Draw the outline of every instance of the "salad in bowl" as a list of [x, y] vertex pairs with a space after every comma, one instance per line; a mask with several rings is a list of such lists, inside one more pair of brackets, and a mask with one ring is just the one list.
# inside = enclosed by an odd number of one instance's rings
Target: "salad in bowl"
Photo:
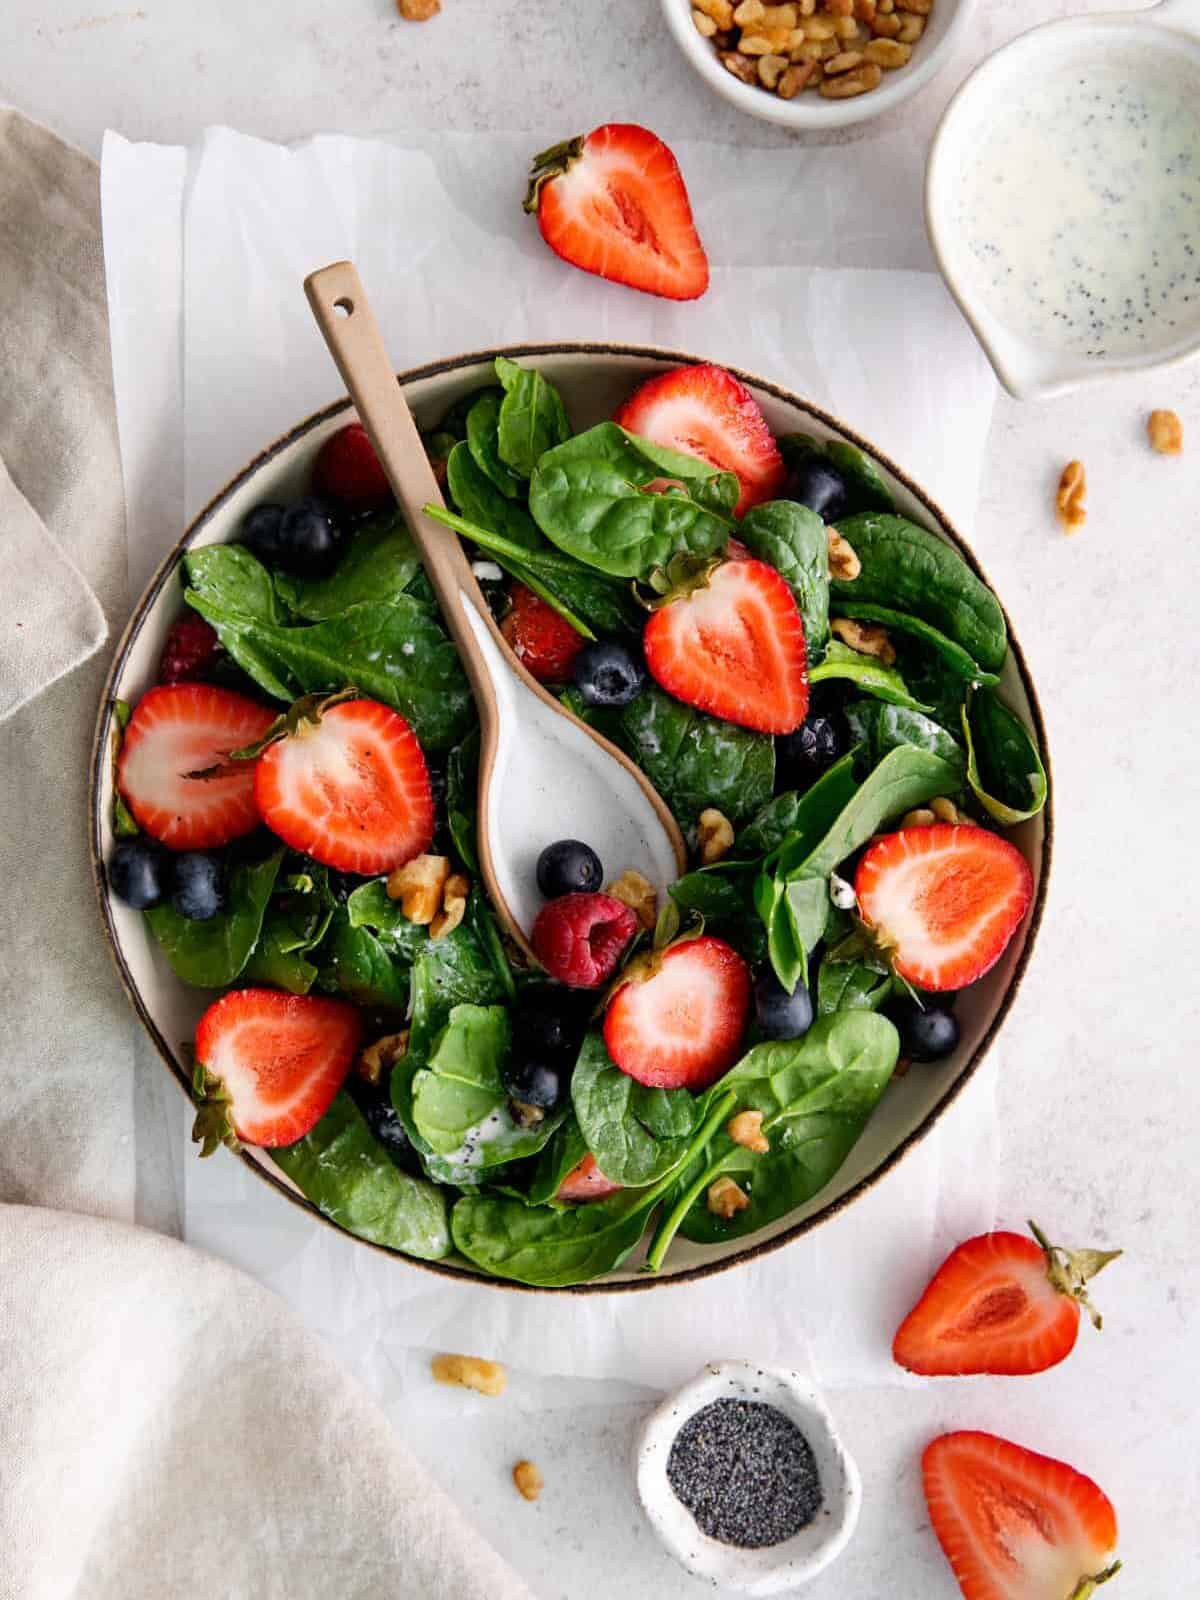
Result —
[[204, 1154], [229, 1145], [284, 1190], [357, 1237], [435, 1267], [543, 1289], [639, 1283], [709, 1270], [788, 1238], [855, 1195], [930, 1124], [976, 1062], [1007, 1006], [1042, 901], [1048, 788], [1035, 705], [1000, 604], [933, 506], [889, 464], [812, 406], [718, 367], [645, 353], [560, 349], [448, 364], [403, 379], [447, 500], [426, 510], [464, 541], [517, 662], [640, 767], [674, 814], [690, 850], [687, 868], [663, 894], [622, 861], [601, 861], [588, 839], [547, 839], [536, 867], [541, 907], [525, 950], [505, 938], [480, 883], [474, 819], [479, 732], [468, 682], [369, 440], [343, 404], [311, 420], [253, 464], [196, 523], [157, 575], [118, 651], [100, 720], [94, 769], [94, 833], [103, 908], [122, 974], [145, 1023], [196, 1102], [195, 1138]]

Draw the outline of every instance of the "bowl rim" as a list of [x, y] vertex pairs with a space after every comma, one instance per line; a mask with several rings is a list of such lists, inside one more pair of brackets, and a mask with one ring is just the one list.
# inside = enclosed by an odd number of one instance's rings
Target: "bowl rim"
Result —
[[882, 115], [907, 101], [934, 77], [964, 34], [977, 0], [958, 0], [944, 34], [931, 49], [920, 53], [903, 71], [887, 75], [877, 90], [845, 100], [826, 100], [818, 96], [816, 104], [807, 102], [803, 96], [787, 102], [755, 85], [743, 84], [720, 65], [709, 40], [700, 35], [690, 20], [691, 0], [659, 0], [663, 16], [681, 54], [715, 93], [748, 115], [797, 132], [824, 131], [857, 125]]
[[[981, 1039], [958, 1076], [934, 1108], [870, 1173], [812, 1214], [736, 1252], [665, 1275], [642, 1275], [622, 1281], [599, 1280], [554, 1287], [530, 1285], [448, 1265], [445, 1260], [425, 1260], [349, 1232], [243, 1147], [236, 1156], [252, 1172], [312, 1218], [359, 1245], [452, 1281], [475, 1283], [527, 1294], [614, 1294], [646, 1291], [707, 1279], [779, 1250], [843, 1211], [885, 1177], [933, 1129], [978, 1070], [1016, 999], [1036, 943], [1046, 903], [1053, 853], [1054, 781], [1044, 719], [1026, 658], [1002, 603], [970, 546], [936, 502], [883, 452], [831, 413], [781, 385], [731, 365], [727, 369], [743, 383], [805, 413], [856, 446], [881, 465], [918, 501], [1001, 605], [1016, 669], [1021, 679], [1049, 783], [1049, 797], [1044, 811], [1040, 872], [1024, 940], [1010, 980]], [[195, 538], [226, 502], [258, 470], [323, 423], [354, 408], [345, 395], [302, 420], [263, 448], [203, 507], [164, 556], [137, 601], [115, 647], [101, 692], [91, 750], [88, 795], [88, 848], [105, 938], [126, 995], [168, 1070], [190, 1102], [191, 1077], [152, 1018], [125, 959], [113, 921], [102, 848], [102, 795], [105, 773], [111, 763], [111, 710], [119, 678], [148, 614]], [[663, 347], [616, 342], [558, 341], [502, 345], [437, 360], [397, 372], [397, 381], [404, 386], [493, 362], [499, 354], [510, 358], [556, 356], [636, 358], [677, 366], [704, 364], [705, 358]]]

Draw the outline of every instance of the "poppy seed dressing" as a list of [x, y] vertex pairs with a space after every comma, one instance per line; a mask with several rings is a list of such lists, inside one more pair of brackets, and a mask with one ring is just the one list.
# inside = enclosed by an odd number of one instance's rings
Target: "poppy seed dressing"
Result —
[[687, 1420], [676, 1435], [667, 1461], [667, 1480], [676, 1497], [691, 1513], [702, 1532], [723, 1543], [744, 1548], [758, 1548], [780, 1544], [808, 1525], [820, 1510], [823, 1497], [817, 1466], [809, 1443], [798, 1427], [781, 1410], [767, 1403], [726, 1398], [705, 1405]]

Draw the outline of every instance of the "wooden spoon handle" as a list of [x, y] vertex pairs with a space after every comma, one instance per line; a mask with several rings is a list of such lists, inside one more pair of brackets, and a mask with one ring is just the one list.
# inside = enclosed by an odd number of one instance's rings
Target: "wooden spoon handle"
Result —
[[343, 260], [307, 276], [304, 286], [314, 316], [394, 491], [469, 676], [482, 713], [494, 703], [490, 674], [464, 609], [464, 600], [469, 601], [507, 654], [507, 646], [499, 632], [457, 536], [423, 515], [424, 504], [444, 505], [444, 499], [386, 349], [383, 337], [354, 264]]

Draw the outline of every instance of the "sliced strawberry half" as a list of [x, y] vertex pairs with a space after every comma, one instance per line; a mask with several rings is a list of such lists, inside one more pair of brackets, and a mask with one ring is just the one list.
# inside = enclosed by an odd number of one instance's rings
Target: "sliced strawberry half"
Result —
[[[254, 775], [250, 766], [226, 762], [229, 753], [261, 739], [274, 720], [273, 712], [240, 695], [208, 685], [188, 682], [153, 687], [138, 703], [124, 734], [117, 770], [117, 787], [141, 829], [174, 851], [213, 849], [253, 830], [261, 821], [254, 794]], [[203, 778], [189, 775], [203, 772], [211, 774]]]
[[362, 1036], [362, 1020], [357, 1008], [342, 1000], [294, 995], [263, 988], [248, 988], [226, 994], [209, 1007], [197, 1024], [195, 1094], [199, 1108], [192, 1136], [207, 1156], [222, 1142], [272, 1147], [291, 1145], [308, 1133], [326, 1112], [351, 1068]]
[[555, 1197], [560, 1201], [585, 1202], [599, 1200], [619, 1191], [622, 1186], [609, 1180], [599, 1169], [594, 1155], [590, 1152], [562, 1179]]
[[536, 213], [541, 234], [554, 253], [585, 271], [663, 297], [686, 301], [704, 294], [709, 282], [708, 262], [694, 224], [689, 196], [674, 155], [656, 135], [639, 125], [607, 124], [535, 156], [525, 210]]
[[567, 621], [544, 600], [521, 583], [513, 583], [509, 607], [500, 629], [520, 661], [539, 682], [562, 683], [570, 677], [571, 668], [586, 641]]
[[425, 851], [433, 838], [434, 812], [429, 774], [421, 748], [407, 721], [392, 709], [372, 700], [356, 699], [325, 706], [312, 718], [298, 718], [295, 729], [268, 746], [257, 760], [253, 789], [264, 823], [288, 845], [335, 869], [367, 875], [393, 870]]
[[1010, 842], [983, 828], [955, 823], [909, 828], [876, 840], [861, 858], [854, 882], [861, 915], [892, 951], [896, 973], [920, 988], [932, 991], [954, 991], [979, 979], [998, 961], [1024, 918], [1033, 895], [1033, 873], [1020, 851]]
[[789, 733], [805, 720], [809, 699], [805, 641], [801, 617], [789, 586], [775, 569], [758, 560], [733, 560], [716, 567], [705, 584], [657, 609], [646, 624], [643, 641], [647, 667], [660, 686], [682, 701], [731, 722], [767, 733]]
[[771, 431], [750, 391], [728, 371], [713, 363], [675, 368], [646, 382], [618, 409], [614, 420], [628, 431], [665, 447], [696, 456], [723, 470], [735, 473], [742, 488], [734, 514], [739, 517], [754, 505], [779, 495], [787, 471]]
[[1113, 1505], [1093, 1481], [1066, 1464], [987, 1433], [963, 1431], [940, 1436], [927, 1447], [922, 1462], [924, 1488], [932, 1525], [967, 1600], [1082, 1600], [1120, 1568], [1112, 1559], [1117, 1540], [1117, 1521]]
[[617, 990], [607, 1006], [602, 1033], [611, 1058], [621, 1070], [645, 1086], [701, 1090], [718, 1080], [737, 1058], [752, 996], [749, 969], [740, 955], [721, 939], [706, 936], [683, 941], [648, 959], [642, 973], [635, 972]]
[[1081, 1307], [1087, 1307], [1097, 1328], [1101, 1320], [1088, 1303], [1087, 1282], [1121, 1252], [1064, 1251], [1049, 1245], [1036, 1229], [1034, 1238], [1011, 1232], [993, 1232], [967, 1240], [951, 1252], [897, 1332], [893, 1345], [894, 1360], [905, 1369], [927, 1376], [988, 1374], [1024, 1375], [1042, 1372], [1069, 1356], [1077, 1340]]

